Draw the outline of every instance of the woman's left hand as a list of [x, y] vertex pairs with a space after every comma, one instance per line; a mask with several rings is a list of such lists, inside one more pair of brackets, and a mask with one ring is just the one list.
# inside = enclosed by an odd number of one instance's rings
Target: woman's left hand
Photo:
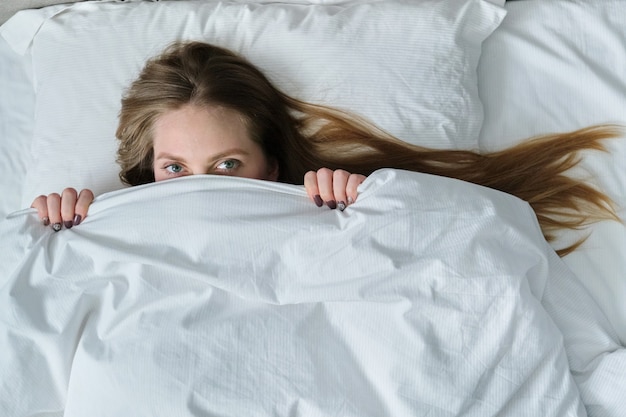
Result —
[[310, 171], [305, 174], [304, 181], [305, 188], [309, 196], [319, 208], [325, 204], [331, 209], [339, 208], [342, 211], [349, 205], [355, 202], [357, 197], [357, 187], [367, 178], [363, 175], [359, 174], [352, 174], [344, 170], [333, 170], [326, 168], [322, 168], [317, 171]]

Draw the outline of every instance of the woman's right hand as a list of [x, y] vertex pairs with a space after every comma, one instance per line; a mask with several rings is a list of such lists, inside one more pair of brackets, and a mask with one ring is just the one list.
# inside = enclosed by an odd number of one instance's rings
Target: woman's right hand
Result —
[[64, 226], [69, 229], [80, 224], [87, 216], [88, 209], [94, 199], [94, 195], [92, 191], [88, 189], [84, 189], [78, 193], [74, 188], [66, 188], [61, 194], [55, 193], [47, 195], [41, 195], [34, 200], [31, 207], [36, 209], [41, 220], [44, 226], [51, 225], [52, 229], [57, 232]]

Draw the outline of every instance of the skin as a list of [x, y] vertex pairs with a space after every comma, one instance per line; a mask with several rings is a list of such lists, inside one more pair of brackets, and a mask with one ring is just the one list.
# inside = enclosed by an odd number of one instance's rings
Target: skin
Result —
[[[267, 158], [259, 145], [251, 140], [244, 122], [236, 111], [218, 106], [206, 107], [202, 106], [186, 105], [179, 109], [167, 112], [158, 119], [154, 127], [154, 161], [153, 168], [156, 182], [183, 176], [208, 174], [233, 176], [270, 181], [276, 181], [279, 173], [277, 163]], [[317, 171], [310, 171], [305, 174], [304, 185], [308, 195], [319, 208], [325, 205], [332, 209], [338, 208], [342, 209], [357, 200], [357, 187], [365, 180], [365, 176], [344, 171], [322, 168]], [[79, 224], [86, 218], [88, 209], [94, 198], [93, 192], [87, 188], [79, 192], [72, 188], [67, 188], [60, 194], [54, 193], [37, 197], [32, 203], [44, 225], [52, 225], [57, 232], [61, 227], [70, 228]]]

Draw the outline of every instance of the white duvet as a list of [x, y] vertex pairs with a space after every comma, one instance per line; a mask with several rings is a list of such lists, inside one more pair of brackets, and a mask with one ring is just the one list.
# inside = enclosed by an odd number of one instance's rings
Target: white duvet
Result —
[[317, 208], [307, 198], [302, 187], [237, 178], [197, 176], [123, 190], [98, 197], [83, 225], [56, 233], [42, 226], [31, 209], [15, 213], [0, 225], [0, 416], [457, 416], [582, 416], [586, 413], [569, 368], [564, 342], [573, 361], [598, 356], [596, 342], [606, 348], [605, 340], [588, 333], [562, 333], [553, 320], [555, 307], [585, 304], [557, 286], [575, 279], [542, 238], [530, 207], [511, 196], [458, 181], [400, 171], [382, 170], [366, 179], [357, 202], [343, 212]]

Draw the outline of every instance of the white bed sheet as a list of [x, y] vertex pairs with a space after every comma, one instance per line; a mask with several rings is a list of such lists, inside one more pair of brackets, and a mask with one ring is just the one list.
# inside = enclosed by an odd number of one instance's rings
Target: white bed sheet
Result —
[[[118, 191], [98, 198], [83, 225], [56, 233], [41, 226], [33, 209], [13, 214], [0, 227], [0, 263], [5, 267], [0, 279], [0, 414], [15, 416], [47, 415], [94, 416], [131, 415], [310, 416], [582, 416], [586, 414], [568, 367], [563, 341], [580, 356], [596, 355], [604, 347], [602, 335], [589, 340], [575, 332], [562, 336], [547, 311], [576, 299], [575, 321], [596, 307], [578, 298], [576, 281], [543, 239], [529, 205], [506, 194], [454, 180], [385, 169], [369, 177], [361, 187], [359, 200], [343, 212], [314, 207], [301, 187], [239, 178], [197, 176]], [[603, 325], [589, 322], [592, 335]]]
[[[480, 92], [485, 111], [485, 118], [480, 138], [481, 150], [501, 149], [533, 135], [569, 131], [594, 124], [615, 123], [626, 125], [626, 0], [570, 1], [524, 0], [506, 3], [507, 15], [498, 29], [484, 44], [478, 71]], [[626, 416], [626, 372], [623, 366], [613, 364], [626, 361], [626, 226], [615, 222], [602, 222], [591, 227], [589, 238], [582, 247], [564, 259], [610, 322], [617, 336], [614, 348], [609, 348], [585, 369], [596, 369], [593, 378], [586, 371], [576, 374], [590, 416]], [[607, 142], [608, 153], [586, 153], [577, 174], [594, 182], [617, 202], [618, 214], [626, 221], [626, 134], [622, 138]], [[569, 234], [564, 234], [557, 246], [573, 237]], [[575, 363], [574, 369], [583, 369]]]
[[[482, 149], [501, 148], [534, 134], [575, 129], [589, 124], [609, 122], [624, 122], [625, 86], [623, 79], [626, 50], [624, 43], [626, 26], [623, 0], [561, 1], [522, 0], [507, 3], [508, 16], [484, 45], [479, 75], [481, 97], [485, 106], [485, 121], [480, 140]], [[626, 342], [626, 311], [623, 307], [626, 296], [626, 229], [614, 223], [603, 223], [594, 227], [591, 237], [582, 249], [563, 260], [576, 273], [572, 299], [567, 303], [555, 301], [551, 307], [546, 298], [543, 302], [566, 335], [577, 335], [583, 342], [569, 342], [568, 346], [585, 346], [589, 342], [595, 349], [567, 349], [590, 415], [620, 417], [626, 414], [626, 376], [624, 346]], [[586, 169], [593, 173], [602, 187], [608, 191], [622, 207], [626, 207], [626, 183], [624, 179], [626, 154], [622, 141], [611, 144], [611, 155], [585, 155]], [[29, 156], [21, 151], [31, 146], [25, 142], [8, 142], [0, 140], [0, 166], [8, 168], [11, 175], [21, 176], [29, 164]], [[8, 67], [0, 67], [2, 91], [15, 92], [15, 96], [9, 94], [0, 96], [0, 108], [17, 108], [18, 103], [34, 99], [27, 87], [6, 83], [4, 76]], [[0, 130], [30, 138], [28, 113], [15, 114], [1, 111]], [[3, 197], [0, 201], [0, 213], [4, 214], [20, 206], [17, 197], [14, 176], [1, 176], [0, 181]], [[590, 295], [600, 308], [589, 307], [581, 318], [575, 302], [580, 298], [585, 301]], [[568, 288], [569, 273], [559, 274], [555, 284], [557, 288]], [[7, 115], [23, 122], [22, 127], [5, 121]], [[610, 323], [609, 329], [595, 326], [597, 320]], [[0, 37], [0, 57], [4, 58], [5, 46]], [[578, 294], [579, 284], [586, 288], [587, 295]]]
[[30, 53], [21, 56], [15, 53], [0, 35], [0, 166], [2, 170], [0, 177], [0, 221], [8, 214], [21, 207], [23, 185], [31, 158], [30, 147], [34, 123], [34, 104], [35, 96], [29, 71]]

